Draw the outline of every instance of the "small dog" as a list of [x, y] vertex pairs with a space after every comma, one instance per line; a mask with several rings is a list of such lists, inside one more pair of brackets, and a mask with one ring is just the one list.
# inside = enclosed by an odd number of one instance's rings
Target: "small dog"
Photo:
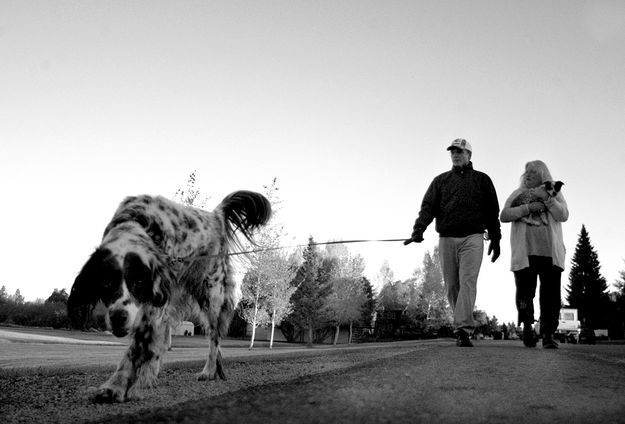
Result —
[[[555, 181], [557, 182], [547, 181], [539, 187], [532, 189], [527, 189], [522, 192], [512, 201], [511, 206], [515, 207], [534, 202], [543, 202], [548, 199], [556, 196], [561, 191], [561, 187], [565, 184], [561, 181]], [[525, 217], [521, 218], [521, 221], [529, 225], [537, 226], [549, 224], [546, 212], [535, 213]]]
[[221, 337], [225, 336], [241, 291], [233, 279], [229, 255], [230, 248], [241, 245], [234, 231], [238, 231], [250, 241], [253, 230], [267, 223], [271, 215], [271, 204], [262, 194], [248, 191], [238, 191], [229, 195], [211, 212], [181, 205], [159, 196], [155, 197], [145, 195], [126, 198], [120, 205], [105, 230], [102, 242], [86, 263], [75, 280], [68, 301], [68, 314], [74, 328], [81, 328], [89, 318], [94, 307], [101, 301], [107, 309], [106, 316], [107, 325], [117, 337], [130, 336], [129, 347], [113, 375], [95, 391], [95, 402], [123, 402], [129, 398], [132, 388], [153, 385], [158, 375], [161, 360], [167, 349], [167, 331], [189, 315], [198, 316], [209, 338], [209, 356], [197, 380], [214, 380], [218, 376], [225, 380], [219, 346]]

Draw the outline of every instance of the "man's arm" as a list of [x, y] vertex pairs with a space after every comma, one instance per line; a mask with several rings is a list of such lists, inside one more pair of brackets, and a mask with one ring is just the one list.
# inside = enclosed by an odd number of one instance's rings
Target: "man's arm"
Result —
[[488, 250], [488, 256], [492, 253], [491, 262], [495, 262], [500, 255], [501, 226], [499, 219], [499, 207], [498, 200], [495, 188], [490, 177], [486, 176], [486, 182], [485, 186], [487, 203], [486, 208], [487, 213], [486, 218], [486, 225], [490, 242]]
[[411, 237], [404, 241], [404, 246], [413, 242], [421, 243], [424, 239], [423, 234], [427, 227], [433, 220], [438, 212], [439, 196], [439, 192], [436, 178], [434, 179], [428, 188], [424, 196], [419, 214], [413, 227], [413, 231]]

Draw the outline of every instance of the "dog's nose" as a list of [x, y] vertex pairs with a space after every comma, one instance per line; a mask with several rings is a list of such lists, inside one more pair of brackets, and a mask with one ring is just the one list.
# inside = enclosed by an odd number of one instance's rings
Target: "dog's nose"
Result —
[[124, 337], [127, 333], [126, 327], [128, 316], [127, 312], [123, 310], [116, 310], [110, 313], [110, 317], [111, 325], [113, 334], [117, 337]]

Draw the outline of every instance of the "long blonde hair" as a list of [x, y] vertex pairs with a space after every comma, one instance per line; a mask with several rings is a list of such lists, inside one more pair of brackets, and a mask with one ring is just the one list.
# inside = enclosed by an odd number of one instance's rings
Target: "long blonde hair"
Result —
[[551, 181], [553, 180], [549, 170], [547, 166], [543, 161], [539, 160], [533, 160], [535, 161], [530, 161], [526, 163], [525, 168], [525, 172], [521, 175], [520, 182], [520, 188], [524, 189], [528, 188], [525, 183], [525, 176], [530, 169], [536, 170], [541, 177], [541, 183], [544, 183], [546, 181]]

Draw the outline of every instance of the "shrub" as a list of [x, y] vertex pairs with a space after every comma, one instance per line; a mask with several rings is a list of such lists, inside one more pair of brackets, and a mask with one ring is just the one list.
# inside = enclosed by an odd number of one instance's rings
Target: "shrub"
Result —
[[66, 305], [62, 303], [33, 303], [29, 302], [22, 304], [9, 302], [0, 305], [0, 323], [24, 326], [50, 327], [57, 328], [69, 328], [69, 322], [66, 309]]

